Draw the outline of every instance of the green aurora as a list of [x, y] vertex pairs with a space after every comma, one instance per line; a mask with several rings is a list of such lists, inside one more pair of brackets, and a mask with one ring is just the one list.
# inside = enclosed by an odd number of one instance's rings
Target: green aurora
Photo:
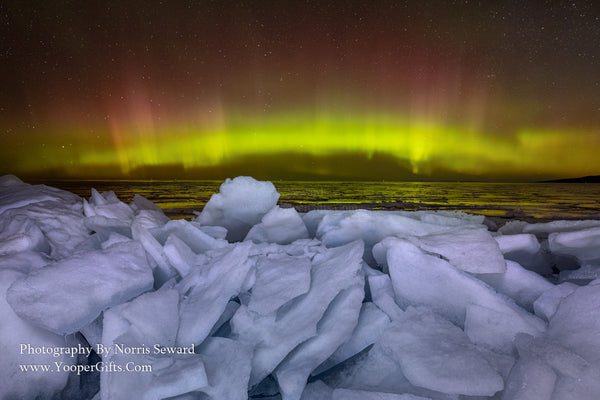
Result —
[[546, 7], [514, 1], [493, 6], [463, 2], [352, 2], [338, 7], [289, 1], [273, 6], [250, 2], [192, 2], [172, 4], [137, 1], [94, 5], [63, 4], [55, 6], [10, 2], [2, 15], [0, 65], [0, 173], [12, 173], [23, 177], [123, 179], [175, 178], [202, 179], [254, 174], [266, 179], [459, 180], [524, 181], [600, 174], [600, 117], [600, 12], [588, 4], [549, 2]]

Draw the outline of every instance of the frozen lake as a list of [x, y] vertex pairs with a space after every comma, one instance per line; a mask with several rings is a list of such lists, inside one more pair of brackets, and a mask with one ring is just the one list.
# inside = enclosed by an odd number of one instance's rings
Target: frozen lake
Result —
[[[600, 183], [496, 183], [462, 182], [332, 182], [273, 181], [281, 195], [279, 203], [284, 207], [290, 205], [303, 212], [313, 209], [355, 209], [359, 208], [391, 210], [455, 210], [495, 217], [527, 220], [538, 219], [546, 220], [559, 219], [600, 219]], [[159, 206], [172, 218], [191, 217], [194, 211], [200, 211], [213, 193], [218, 192], [221, 180], [202, 180], [186, 181], [177, 180], [173, 181], [70, 181], [42, 182], [72, 192], [88, 199], [91, 186], [100, 191], [113, 190], [122, 201], [131, 201], [135, 193], [141, 194]]]

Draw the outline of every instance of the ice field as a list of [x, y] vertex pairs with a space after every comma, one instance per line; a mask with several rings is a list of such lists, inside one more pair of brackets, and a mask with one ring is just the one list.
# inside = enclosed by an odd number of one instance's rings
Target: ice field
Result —
[[449, 212], [353, 211], [316, 210], [305, 213], [277, 206], [279, 195], [273, 184], [244, 177], [227, 180], [193, 221], [171, 220], [155, 205], [139, 195], [128, 205], [111, 193], [92, 190], [88, 200], [46, 185], [30, 185], [9, 174], [0, 179], [0, 399], [130, 399], [437, 400], [596, 400], [600, 398], [600, 221], [510, 222], [492, 232], [483, 216]]

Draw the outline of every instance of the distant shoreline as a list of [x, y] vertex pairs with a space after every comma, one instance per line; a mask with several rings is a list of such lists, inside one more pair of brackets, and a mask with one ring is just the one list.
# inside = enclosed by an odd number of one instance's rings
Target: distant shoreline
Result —
[[574, 178], [568, 178], [552, 180], [541, 181], [541, 183], [600, 183], [600, 175], [596, 175], [594, 176], [589, 176]]

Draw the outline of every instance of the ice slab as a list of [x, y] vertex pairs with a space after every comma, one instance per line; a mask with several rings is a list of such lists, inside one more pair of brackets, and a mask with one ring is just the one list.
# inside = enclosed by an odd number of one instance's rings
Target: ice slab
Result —
[[[138, 398], [156, 400], [171, 398], [205, 389], [208, 385], [208, 381], [204, 363], [202, 357], [196, 354], [165, 357], [158, 357], [142, 354], [118, 354], [103, 358], [103, 363], [106, 367], [101, 373], [100, 400], [120, 400], [131, 399], [133, 394]], [[123, 344], [125, 348], [136, 348], [136, 342], [131, 342], [121, 336], [119, 342]]]
[[200, 257], [189, 248], [189, 246], [176, 235], [170, 235], [167, 239], [163, 247], [163, 251], [169, 262], [177, 271], [181, 277], [185, 277], [195, 266], [203, 264], [202, 260], [207, 257]]
[[251, 350], [243, 344], [234, 340], [223, 338], [209, 338], [199, 347], [198, 351], [204, 363], [209, 384], [209, 386], [201, 391], [208, 395], [210, 400], [248, 400], [248, 383], [250, 374], [251, 366], [250, 360], [252, 355]]
[[215, 255], [201, 268], [195, 269], [179, 282], [175, 288], [183, 295], [180, 305], [180, 324], [177, 339], [178, 345], [185, 346], [202, 343], [209, 334], [221, 315], [225, 310], [230, 299], [238, 295], [254, 263], [247, 258], [251, 243], [235, 244], [215, 251]]
[[325, 214], [320, 222], [315, 236], [322, 240], [326, 246], [339, 246], [361, 238], [365, 244], [365, 261], [374, 267], [375, 261], [371, 252], [374, 244], [389, 236], [422, 236], [454, 230], [450, 227], [437, 225], [425, 222], [396, 213], [361, 210], [349, 211]]
[[0, 218], [0, 255], [4, 255], [13, 254], [25, 251], [32, 251], [46, 253], [50, 253], [50, 246], [43, 233], [34, 221], [29, 218], [25, 215], [17, 215], [12, 218]]
[[541, 334], [544, 330], [545, 326], [541, 320], [537, 320], [529, 314], [525, 313], [516, 313], [509, 308], [502, 308], [492, 305], [493, 309], [479, 304], [468, 304], [466, 311], [466, 317], [464, 327], [464, 331], [472, 342], [494, 351], [509, 355], [514, 354], [514, 339], [518, 333], [522, 332], [537, 335]]
[[357, 323], [364, 294], [364, 281], [363, 281], [341, 291], [332, 302], [317, 325], [317, 335], [309, 339], [294, 349], [277, 367], [274, 372], [281, 390], [282, 400], [299, 400], [301, 396], [310, 374], [314, 369], [322, 363], [344, 342], [349, 339]]
[[109, 218], [99, 215], [89, 217], [84, 218], [84, 226], [89, 230], [107, 236], [114, 232], [130, 238], [132, 237], [131, 230], [131, 221], [114, 218]]
[[520, 358], [513, 368], [508, 378], [505, 391], [502, 395], [502, 400], [551, 400], [557, 377], [555, 371], [547, 364], [538, 358], [525, 356]]
[[550, 233], [577, 231], [592, 228], [600, 227], [600, 221], [596, 220], [558, 220], [544, 223], [527, 223], [523, 221], [510, 221], [500, 228], [499, 232], [503, 234], [513, 234], [528, 233], [536, 235], [536, 237], [544, 239], [548, 237]]
[[252, 312], [244, 305], [240, 307], [230, 322], [234, 337], [254, 348], [254, 356], [252, 362], [252, 372], [250, 380], [250, 385], [256, 385], [272, 372], [275, 368], [296, 346], [317, 334], [317, 325], [330, 304], [339, 292], [351, 286], [362, 282], [361, 258], [363, 251], [363, 246], [361, 240], [341, 247], [330, 249], [321, 254], [316, 255], [313, 261], [311, 272], [311, 287], [307, 293], [294, 299], [269, 315], [263, 315]]
[[26, 207], [27, 205], [43, 202], [47, 202], [59, 204], [66, 208], [76, 208], [81, 210], [81, 205], [82, 199], [73, 193], [44, 185], [31, 185], [24, 183], [14, 176], [5, 176], [0, 179], [0, 215], [10, 209]]
[[543, 318], [547, 321], [549, 321], [556, 311], [561, 301], [575, 291], [579, 287], [572, 283], [566, 282], [555, 286], [554, 286], [540, 295], [533, 305], [534, 310], [536, 315]]
[[58, 334], [66, 334], [74, 332], [91, 322], [105, 309], [128, 300], [152, 288], [153, 278], [142, 247], [134, 241], [114, 245], [104, 250], [93, 251], [75, 255], [37, 270], [13, 283], [7, 294], [7, 299], [19, 317]]
[[499, 292], [511, 297], [517, 304], [529, 311], [533, 311], [533, 304], [540, 295], [554, 287], [554, 285], [538, 274], [524, 268], [514, 261], [506, 261], [506, 271], [501, 274], [481, 274], [476, 276], [481, 280], [491, 286]]
[[15, 254], [0, 256], [0, 271], [4, 269], [10, 269], [27, 274], [46, 265], [50, 264], [53, 260], [44, 254], [42, 253], [37, 253], [33, 251], [23, 251]]
[[362, 351], [370, 345], [375, 343], [390, 324], [390, 318], [373, 303], [367, 302], [362, 304], [357, 324], [352, 333], [351, 337], [345, 342], [324, 362], [311, 374], [317, 375], [339, 364]]
[[271, 257], [258, 257], [256, 265], [256, 280], [252, 290], [252, 294], [248, 306], [248, 310], [254, 312], [264, 315], [274, 312], [283, 305], [294, 298], [308, 292], [310, 286], [311, 276], [310, 272], [311, 266], [311, 260], [307, 257], [301, 256], [275, 255]]
[[[395, 300], [395, 295], [391, 279], [387, 274], [382, 274], [380, 275], [372, 275], [367, 277], [373, 303], [387, 315], [392, 320], [396, 320], [402, 318], [403, 314], [403, 310], [398, 305]], [[404, 307], [406, 307], [408, 303], [404, 303]]]
[[457, 268], [467, 272], [480, 274], [499, 273], [505, 272], [506, 268], [506, 263], [498, 245], [489, 232], [484, 228], [462, 228], [458, 227], [450, 232], [440, 233], [427, 235], [416, 238], [411, 236], [410, 240], [423, 250], [427, 252], [441, 255]]
[[279, 198], [279, 194], [271, 182], [258, 181], [251, 177], [241, 176], [233, 179], [227, 179], [220, 187], [219, 193], [213, 195], [207, 203], [196, 221], [203, 225], [210, 225], [222, 226], [228, 229], [227, 240], [232, 241], [242, 241], [252, 226], [260, 222], [264, 215], [276, 205]]
[[64, 371], [45, 372], [39, 371], [21, 371], [19, 365], [27, 364], [48, 365], [55, 369], [55, 362], [69, 364], [76, 364], [76, 359], [64, 354], [56, 357], [52, 354], [35, 354], [35, 348], [50, 348], [66, 346], [65, 338], [35, 326], [18, 317], [6, 300], [6, 292], [10, 285], [17, 279], [22, 279], [26, 275], [11, 268], [0, 268], [0, 314], [2, 318], [0, 325], [0, 376], [0, 399], [24, 399], [47, 398], [63, 389], [67, 383], [69, 373]]
[[404, 376], [415, 386], [450, 394], [459, 394], [473, 396], [491, 396], [503, 389], [504, 383], [501, 376], [494, 370], [470, 341], [462, 330], [443, 318], [426, 309], [420, 310], [409, 308], [403, 321], [394, 322], [381, 338], [382, 345], [387, 348], [400, 365]]
[[12, 174], [8, 174], [6, 175], [0, 176], [0, 187], [21, 186], [29, 185], [16, 176]]
[[596, 261], [600, 262], [600, 227], [595, 227], [576, 231], [551, 233], [548, 238], [549, 248], [552, 252], [559, 255], [575, 257], [581, 264], [587, 261]]
[[571, 282], [579, 284], [584, 285], [600, 277], [600, 264], [589, 264], [585, 263], [579, 268], [575, 270], [564, 270], [560, 272], [559, 277], [559, 282]]
[[552, 273], [547, 261], [542, 252], [542, 248], [536, 236], [532, 234], [523, 233], [521, 234], [502, 234], [494, 236], [505, 259], [517, 262], [524, 267], [539, 273], [548, 274]]
[[597, 399], [600, 392], [600, 369], [597, 364], [592, 364], [555, 341], [544, 337], [535, 338], [525, 334], [519, 334], [515, 341], [519, 354], [523, 358], [533, 358], [550, 366], [557, 375], [551, 400], [592, 400]]
[[[11, 208], [0, 214], [0, 221], [10, 221], [17, 218], [25, 217], [34, 222], [37, 227], [41, 230], [50, 246], [50, 254], [53, 258], [57, 259], [69, 256], [74, 252], [78, 245], [89, 238], [89, 231], [84, 225], [84, 217], [81, 211], [81, 204], [80, 200], [76, 203], [62, 203], [57, 200], [53, 201], [50, 200], [30, 203], [21, 207]], [[3, 224], [7, 222], [0, 222]]]
[[283, 244], [289, 244], [299, 239], [307, 239], [309, 236], [308, 231], [302, 219], [293, 207], [284, 209], [276, 206], [264, 215], [260, 223], [253, 226], [248, 233], [245, 240], [251, 240], [257, 243], [265, 242]]
[[152, 346], [156, 344], [163, 346], [174, 346], [179, 324], [179, 292], [165, 285], [157, 291], [145, 293], [128, 302], [109, 308], [103, 312], [103, 323], [102, 344], [109, 349], [121, 335], [126, 334], [137, 343]]
[[131, 221], [134, 216], [134, 210], [128, 205], [119, 200], [113, 191], [108, 191], [101, 194], [95, 189], [92, 189], [92, 194], [89, 201], [83, 199], [83, 206], [85, 217], [101, 216], [110, 219], [115, 219], [125, 221]]
[[222, 239], [217, 239], [203, 231], [202, 229], [195, 224], [185, 220], [174, 220], [167, 223], [160, 228], [152, 229], [151, 232], [156, 239], [162, 244], [165, 244], [168, 238], [172, 236], [175, 236], [185, 243], [191, 250], [197, 254], [203, 253], [209, 250], [221, 248], [227, 246], [228, 242]]
[[550, 319], [547, 333], [549, 337], [576, 353], [591, 363], [600, 367], [600, 280], [596, 280], [585, 286], [577, 288], [574, 292], [562, 300], [556, 312]]
[[171, 265], [162, 245], [151, 233], [148, 229], [144, 228], [140, 223], [135, 222], [131, 224], [132, 237], [142, 245], [147, 255], [148, 261], [153, 271], [156, 287], [160, 287], [165, 282], [177, 275], [176, 269]]
[[[413, 244], [405, 240], [398, 239], [388, 250], [387, 257], [393, 286], [397, 299], [406, 304], [427, 305], [459, 326], [463, 327], [473, 340], [477, 338], [476, 343], [506, 352], [507, 346], [518, 332], [540, 333], [545, 330], [545, 322], [530, 314], [496, 292], [492, 288], [468, 274], [459, 270], [441, 258], [425, 253]], [[501, 333], [488, 332], [487, 330], [499, 325], [503, 326]], [[488, 312], [501, 320], [487, 319]], [[469, 325], [466, 321], [468, 316]]]

